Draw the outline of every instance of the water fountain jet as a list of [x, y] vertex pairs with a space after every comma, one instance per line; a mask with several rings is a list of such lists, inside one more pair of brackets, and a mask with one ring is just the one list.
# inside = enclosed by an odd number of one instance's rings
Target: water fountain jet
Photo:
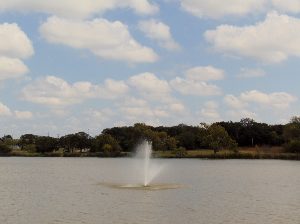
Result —
[[172, 184], [153, 184], [152, 181], [160, 174], [164, 167], [156, 161], [155, 162], [151, 160], [152, 152], [152, 142], [145, 140], [139, 144], [136, 149], [136, 153], [133, 159], [134, 169], [131, 174], [136, 175], [136, 177], [140, 177], [136, 184], [119, 184], [105, 183], [101, 183], [101, 185], [109, 186], [110, 187], [119, 189], [123, 189], [146, 190], [160, 190], [175, 189], [181, 187], [180, 185]]

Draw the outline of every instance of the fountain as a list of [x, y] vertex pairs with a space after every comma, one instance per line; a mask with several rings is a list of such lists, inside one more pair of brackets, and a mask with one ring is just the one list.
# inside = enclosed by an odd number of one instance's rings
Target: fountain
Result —
[[152, 180], [158, 175], [162, 168], [161, 166], [158, 166], [154, 164], [150, 164], [150, 160], [152, 153], [152, 146], [151, 142], [147, 141], [143, 141], [137, 148], [137, 152], [135, 158], [139, 160], [140, 163], [138, 163], [138, 166], [142, 167], [139, 164], [143, 164], [143, 183], [144, 187], [148, 186], [151, 181]]
[[131, 172], [131, 176], [135, 176], [139, 178], [136, 181], [139, 183], [131, 184], [123, 184], [105, 183], [101, 183], [101, 185], [109, 186], [109, 187], [121, 189], [125, 189], [146, 190], [162, 190], [179, 188], [179, 185], [171, 184], [153, 184], [152, 182], [162, 171], [164, 167], [163, 165], [158, 163], [157, 161], [155, 162], [151, 159], [152, 153], [152, 142], [145, 140], [137, 146], [136, 153], [133, 159], [132, 164], [134, 164], [134, 168]]

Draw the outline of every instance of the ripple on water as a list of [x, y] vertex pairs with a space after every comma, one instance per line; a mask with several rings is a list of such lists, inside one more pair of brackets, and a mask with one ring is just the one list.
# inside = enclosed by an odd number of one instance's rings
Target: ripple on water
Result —
[[127, 184], [109, 183], [101, 183], [97, 184], [100, 185], [112, 188], [119, 189], [139, 190], [149, 191], [164, 190], [168, 190], [181, 188], [184, 186], [177, 184], [153, 184], [145, 186], [142, 184]]

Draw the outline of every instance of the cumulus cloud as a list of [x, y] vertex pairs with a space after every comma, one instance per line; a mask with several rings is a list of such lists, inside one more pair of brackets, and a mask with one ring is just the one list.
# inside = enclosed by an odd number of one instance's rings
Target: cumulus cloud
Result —
[[20, 78], [30, 71], [27, 67], [20, 59], [25, 59], [29, 57], [34, 54], [34, 52], [31, 41], [27, 36], [20, 28], [17, 24], [13, 23], [12, 24], [6, 23], [2, 23], [4, 24], [0, 24], [0, 81], [11, 79]]
[[0, 55], [13, 58], [20, 58], [24, 59], [29, 57], [33, 55], [34, 51], [30, 40], [27, 36], [20, 28], [17, 24], [13, 23], [12, 24], [6, 23], [2, 24], [0, 24]]
[[240, 109], [244, 108], [248, 105], [247, 102], [243, 102], [240, 98], [233, 95], [229, 94], [224, 97], [224, 102], [230, 107], [236, 109]]
[[8, 79], [20, 78], [21, 77], [24, 75], [29, 71], [27, 67], [21, 60], [15, 58], [1, 57], [0, 55], [0, 81]]
[[227, 111], [227, 113], [229, 116], [231, 120], [238, 121], [244, 118], [250, 118], [256, 120], [258, 119], [258, 115], [254, 112], [249, 110], [250, 109], [242, 109], [240, 110], [231, 110]]
[[95, 19], [91, 21], [77, 21], [60, 18], [55, 16], [49, 18], [46, 22], [41, 25], [40, 30], [41, 35], [50, 43], [61, 44], [78, 49], [87, 49], [97, 56], [106, 59], [125, 61], [134, 63], [149, 62], [155, 62], [158, 58], [157, 54], [150, 48], [141, 45], [132, 37], [126, 25], [119, 21], [111, 22], [104, 19]]
[[221, 94], [221, 90], [218, 86], [211, 84], [207, 83], [206, 81], [218, 80], [223, 79], [224, 75], [224, 71], [213, 67], [211, 66], [197, 66], [199, 67], [194, 67], [189, 69], [185, 72], [185, 76], [184, 78], [178, 77], [170, 81], [170, 86], [171, 84], [172, 88], [184, 95], [193, 95], [204, 96], [217, 95]]
[[245, 16], [251, 14], [264, 13], [272, 10], [276, 10], [282, 12], [295, 14], [300, 12], [300, 4], [299, 0], [245, 0], [241, 1], [231, 0], [223, 1], [225, 0], [180, 0], [182, 8], [189, 13], [199, 18], [206, 17], [215, 19], [219, 19], [226, 16]]
[[49, 106], [60, 107], [80, 103], [87, 99], [95, 98], [106, 99], [114, 99], [119, 97], [126, 93], [128, 89], [127, 85], [122, 81], [117, 81], [109, 79], [105, 80], [104, 84], [96, 85], [89, 82], [76, 82], [71, 84], [60, 78], [53, 76], [47, 76], [47, 77], [37, 80], [30, 84], [24, 87], [22, 91], [22, 99], [35, 103], [42, 104]]
[[219, 87], [215, 85], [209, 84], [208, 84], [205, 82], [195, 82], [192, 80], [184, 79], [177, 77], [175, 79], [171, 80], [170, 84], [174, 89], [184, 95], [195, 95], [202, 96], [217, 95], [221, 94], [221, 91]]
[[212, 101], [207, 101], [201, 109], [200, 112], [200, 116], [206, 121], [213, 122], [217, 121], [221, 119], [220, 115], [218, 111], [219, 106], [216, 102]]
[[175, 42], [171, 34], [169, 26], [161, 22], [151, 19], [152, 20], [148, 20], [140, 21], [138, 25], [139, 29], [149, 38], [157, 41], [160, 46], [169, 50], [179, 50], [180, 48], [179, 44]]
[[152, 108], [148, 106], [144, 107], [133, 106], [129, 107], [121, 107], [120, 109], [121, 113], [123, 113], [128, 120], [139, 121], [143, 121], [149, 119], [158, 119], [162, 117], [168, 117], [169, 115], [167, 111], [157, 108]]
[[130, 86], [137, 90], [140, 94], [149, 99], [157, 99], [168, 100], [170, 97], [171, 87], [170, 89], [169, 83], [165, 80], [160, 79], [155, 75], [152, 73], [142, 73], [137, 75], [129, 77], [128, 83]]
[[250, 103], [253, 103], [262, 107], [265, 108], [284, 110], [288, 108], [291, 104], [297, 100], [297, 98], [285, 92], [280, 92], [266, 93], [256, 90], [250, 90], [252, 91], [247, 91], [242, 93], [237, 97], [233, 95], [226, 95], [224, 99], [225, 103], [230, 107], [236, 109], [244, 109], [248, 107], [250, 107]]
[[14, 111], [15, 116], [17, 119], [24, 120], [31, 119], [33, 116], [32, 112], [28, 111], [21, 111], [15, 110], [17, 111]]
[[248, 91], [243, 93], [240, 95], [240, 99], [245, 102], [251, 102], [259, 104], [263, 106], [266, 106], [271, 107], [277, 109], [285, 109], [289, 107], [291, 103], [295, 102], [297, 98], [285, 92], [276, 92], [268, 94], [255, 90], [251, 90], [253, 91]]
[[210, 66], [199, 66], [188, 69], [185, 73], [186, 77], [191, 80], [198, 81], [205, 81], [216, 80], [220, 80], [224, 78], [224, 71], [220, 69]]
[[12, 115], [12, 112], [11, 111], [7, 106], [0, 102], [0, 116], [8, 116]]
[[259, 68], [255, 69], [256, 68], [252, 69], [246, 68], [242, 68], [241, 67], [240, 72], [237, 76], [239, 78], [252, 78], [265, 76], [266, 74], [264, 70]]
[[218, 51], [235, 55], [249, 57], [269, 63], [277, 63], [285, 60], [291, 56], [300, 56], [300, 47], [299, 43], [300, 33], [300, 19], [284, 15], [279, 15], [276, 11], [268, 14], [265, 20], [254, 25], [241, 27], [226, 25], [219, 26], [214, 30], [206, 31], [204, 35], [207, 41], [212, 44], [214, 49]]
[[133, 9], [136, 13], [145, 15], [152, 14], [156, 13], [159, 9], [157, 5], [151, 3], [147, 0], [88, 0], [66, 0], [62, 1], [58, 0], [45, 1], [29, 0], [14, 0], [12, 1], [0, 1], [0, 11], [15, 11], [26, 12], [30, 11], [56, 15], [73, 18], [86, 18], [99, 13], [118, 8], [129, 8]]
[[175, 113], [181, 114], [185, 112], [186, 110], [185, 105], [183, 103], [179, 102], [172, 102], [174, 103], [170, 103], [168, 106], [168, 107], [171, 112], [177, 114]]
[[181, 0], [181, 7], [185, 10], [193, 15], [201, 18], [202, 17], [218, 18], [229, 15], [240, 16], [259, 11], [263, 10], [267, 1], [265, 0], [242, 0], [244, 1], [229, 0], [225, 1], [221, 0]]
[[285, 1], [279, 0], [272, 0], [273, 5], [276, 9], [280, 11], [290, 13], [299, 13], [300, 11], [300, 1], [298, 0], [283, 0]]

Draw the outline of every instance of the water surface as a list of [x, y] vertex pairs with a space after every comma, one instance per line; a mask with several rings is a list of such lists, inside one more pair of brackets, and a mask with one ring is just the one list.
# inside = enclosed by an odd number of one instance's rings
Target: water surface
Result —
[[296, 161], [264, 160], [198, 160], [194, 159], [166, 160], [156, 160], [157, 163], [165, 164], [165, 168], [159, 177], [154, 180], [155, 184], [179, 184], [180, 188], [157, 191], [112, 188], [100, 183], [135, 184], [141, 179], [140, 174], [133, 165], [134, 161], [130, 159], [68, 158], [0, 158], [0, 224], [54, 224], [58, 223], [117, 224], [142, 224], [146, 223], [175, 224], [219, 224], [223, 223], [234, 224], [300, 224], [300, 163]]

